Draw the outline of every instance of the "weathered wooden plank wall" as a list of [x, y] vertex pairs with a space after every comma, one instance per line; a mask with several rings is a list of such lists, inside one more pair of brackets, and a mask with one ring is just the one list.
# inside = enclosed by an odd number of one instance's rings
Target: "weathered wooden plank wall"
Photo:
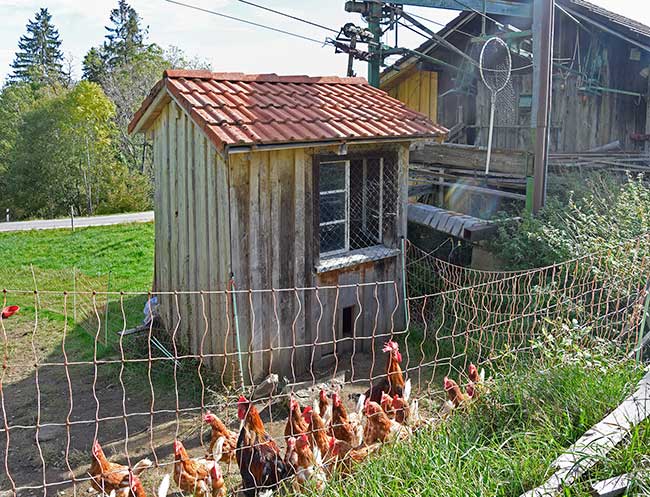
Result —
[[[236, 367], [237, 357], [233, 308], [227, 296], [202, 292], [226, 289], [231, 272], [240, 291], [236, 296], [245, 381], [255, 381], [273, 371], [289, 377], [305, 373], [312, 359], [318, 361], [332, 349], [332, 344], [312, 347], [317, 338], [320, 344], [340, 339], [343, 308], [356, 304], [359, 314], [355, 333], [359, 338], [395, 332], [404, 325], [401, 304], [401, 261], [396, 257], [344, 270], [315, 275], [318, 257], [313, 215], [313, 156], [335, 152], [335, 148], [292, 149], [235, 154], [224, 160], [193, 121], [174, 102], [170, 102], [153, 125], [156, 192], [156, 258], [155, 291], [180, 293], [161, 296], [161, 314], [167, 326], [178, 342], [195, 354], [228, 354], [228, 366]], [[391, 145], [383, 149], [398, 153], [399, 188], [396, 238], [388, 240], [395, 248], [406, 231], [408, 145]], [[377, 281], [393, 281], [397, 283], [342, 290], [302, 290], [314, 286], [359, 285]], [[336, 353], [351, 353], [353, 339], [346, 337]], [[380, 146], [350, 146], [350, 152], [379, 150]], [[218, 371], [227, 371], [223, 361], [212, 358], [209, 364]], [[357, 351], [370, 350], [370, 343], [358, 342]]]
[[[155, 211], [156, 234], [155, 241], [156, 267], [153, 289], [158, 292], [177, 292], [226, 290], [230, 271], [230, 243], [228, 213], [227, 169], [224, 161], [202, 132], [174, 102], [169, 102], [153, 125], [156, 194]], [[167, 326], [178, 342], [196, 354], [223, 353], [225, 341], [235, 335], [230, 331], [227, 299], [223, 294], [181, 294], [160, 295], [161, 315]], [[208, 361], [216, 370], [222, 369], [224, 361], [213, 358]], [[228, 351], [234, 351], [230, 343]]]

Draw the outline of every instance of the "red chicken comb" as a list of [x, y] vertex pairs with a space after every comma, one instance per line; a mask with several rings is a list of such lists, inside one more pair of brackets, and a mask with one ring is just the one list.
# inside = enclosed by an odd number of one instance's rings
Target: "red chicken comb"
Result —
[[451, 380], [446, 375], [444, 378], [444, 389], [447, 390], [452, 387]]
[[204, 422], [209, 423], [213, 421], [216, 417], [211, 411], [207, 411], [204, 416]]
[[399, 347], [396, 341], [389, 341], [385, 343], [383, 348], [383, 352], [399, 352]]
[[472, 363], [471, 362], [468, 368], [468, 369], [471, 375], [472, 371], [477, 372], [477, 367]]
[[296, 438], [294, 437], [289, 437], [287, 440], [287, 446], [289, 447], [291, 447], [295, 446], [296, 442]]
[[100, 444], [97, 439], [93, 443], [92, 452], [95, 456], [102, 452], [102, 449]]
[[250, 402], [246, 399], [246, 397], [242, 395], [241, 395], [238, 400], [238, 404], [242, 404]]
[[303, 410], [303, 415], [308, 414], [309, 414], [313, 411], [313, 407], [311, 406], [306, 406]]
[[8, 306], [3, 309], [1, 315], [2, 319], [6, 319], [10, 317], [14, 314], [19, 311], [20, 307], [16, 305], [11, 305], [13, 306]]
[[321, 400], [327, 400], [327, 395], [324, 389], [321, 389], [319, 393], [319, 396]]
[[306, 434], [304, 432], [300, 437], [300, 441], [305, 444], [308, 444], [309, 442], [309, 440]]

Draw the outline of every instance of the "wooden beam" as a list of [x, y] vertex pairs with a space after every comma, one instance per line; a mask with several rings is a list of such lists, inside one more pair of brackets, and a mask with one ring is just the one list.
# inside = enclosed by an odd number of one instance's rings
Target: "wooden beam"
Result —
[[645, 474], [641, 473], [630, 473], [621, 475], [605, 480], [593, 483], [591, 486], [593, 492], [596, 497], [616, 497], [624, 494], [630, 486], [633, 483], [641, 478], [645, 478]]
[[586, 472], [605, 457], [616, 446], [626, 438], [632, 428], [648, 418], [650, 414], [650, 372], [639, 383], [635, 392], [622, 403], [610, 414], [590, 429], [552, 464], [557, 470], [544, 484], [522, 495], [522, 497], [556, 497], [562, 492], [563, 488], [574, 483]]

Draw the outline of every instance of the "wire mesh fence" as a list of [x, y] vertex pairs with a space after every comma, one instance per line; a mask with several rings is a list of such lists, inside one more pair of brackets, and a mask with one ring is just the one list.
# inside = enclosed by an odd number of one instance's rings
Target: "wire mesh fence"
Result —
[[[300, 432], [324, 430], [328, 441], [337, 428], [351, 426], [355, 444], [365, 439], [371, 411], [357, 405], [361, 396], [372, 397], [377, 388], [394, 389], [392, 366], [400, 364], [400, 377], [411, 381], [410, 405], [424, 398], [418, 419], [432, 419], [444, 398], [443, 377], [453, 376], [464, 386], [470, 362], [481, 366], [501, 357], [534, 353], [534, 342], [554, 320], [579, 322], [592, 337], [614, 341], [627, 351], [633, 351], [639, 339], [650, 270], [647, 254], [650, 240], [646, 236], [625, 245], [544, 268], [517, 272], [482, 272], [446, 263], [411, 245], [407, 247], [407, 296], [393, 280], [359, 285], [285, 289], [144, 293], [46, 290], [4, 290], [4, 305], [21, 305], [21, 312], [0, 321], [3, 367], [0, 379], [0, 455], [1, 463], [0, 488], [10, 495], [79, 494], [92, 486], [108, 494], [113, 487], [126, 496], [141, 483], [148, 493], [168, 473], [178, 472], [173, 485], [198, 496], [219, 481], [231, 490], [242, 487], [252, 492], [280, 480], [297, 481], [320, 472], [329, 473], [338, 445], [323, 447], [323, 470], [314, 459], [308, 464], [292, 458], [302, 450]], [[184, 297], [193, 297], [203, 322], [193, 337], [180, 337], [178, 331], [187, 313]], [[236, 448], [242, 416], [248, 424], [252, 406], [260, 413], [265, 432], [277, 442], [277, 451], [262, 433], [249, 432]], [[247, 454], [254, 450], [272, 450], [272, 476], [264, 480]], [[90, 302], [95, 325], [91, 335], [80, 328], [73, 312], [80, 302]], [[185, 457], [178, 440], [209, 476], [185, 480], [181, 470]], [[214, 415], [224, 422], [223, 467], [209, 457], [215, 446]], [[92, 444], [99, 440], [107, 459], [125, 466], [98, 469], [90, 463], [100, 459]], [[329, 404], [323, 428], [301, 409], [309, 405], [319, 414], [323, 402]], [[172, 305], [172, 322], [162, 322], [155, 306]], [[346, 420], [331, 414], [338, 402], [349, 412]], [[346, 292], [357, 297], [355, 307], [342, 307]], [[271, 330], [269, 343], [255, 340], [261, 329]], [[107, 329], [104, 312], [107, 299], [113, 307]], [[144, 315], [140, 304], [135, 312], [133, 302], [149, 304]], [[190, 341], [196, 339], [198, 353], [191, 352]], [[239, 470], [237, 462], [248, 469], [248, 477]], [[405, 421], [405, 433], [416, 428]], [[358, 452], [348, 451], [349, 457], [363, 457]], [[290, 314], [282, 310], [293, 300]], [[115, 484], [109, 475], [119, 475]], [[364, 450], [371, 453], [372, 442]]]

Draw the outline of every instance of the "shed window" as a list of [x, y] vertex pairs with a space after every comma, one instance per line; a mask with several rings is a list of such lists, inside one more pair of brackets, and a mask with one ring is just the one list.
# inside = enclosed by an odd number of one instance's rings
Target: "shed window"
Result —
[[344, 253], [355, 250], [384, 245], [389, 246], [393, 243], [396, 219], [397, 199], [397, 180], [396, 161], [386, 157], [364, 157], [320, 162], [319, 177], [319, 217], [320, 257]]

